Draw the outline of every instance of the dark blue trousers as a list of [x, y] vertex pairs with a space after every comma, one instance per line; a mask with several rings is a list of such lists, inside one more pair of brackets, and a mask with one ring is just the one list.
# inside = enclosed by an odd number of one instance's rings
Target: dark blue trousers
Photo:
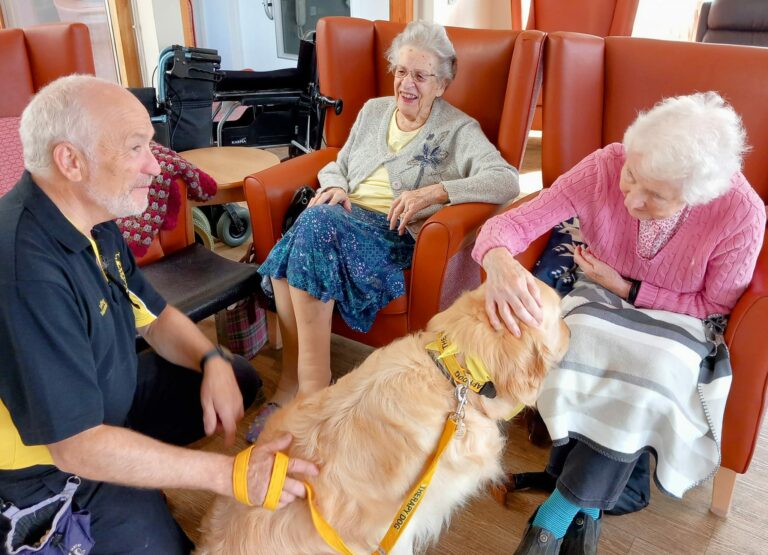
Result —
[[[74, 499], [75, 508], [89, 511], [91, 515], [91, 533], [95, 543], [93, 554], [157, 554], [170, 555], [190, 553], [194, 546], [171, 516], [164, 497], [160, 491], [132, 488], [83, 479]], [[200, 400], [201, 374], [169, 363], [152, 352], [146, 352], [139, 355], [138, 385], [126, 427], [167, 443], [185, 445], [203, 437], [204, 433]], [[0, 480], [0, 498], [22, 508], [31, 506], [62, 491], [68, 475], [52, 467], [41, 472], [41, 467], [32, 467], [26, 470], [14, 472], [14, 481]], [[247, 360], [241, 357], [235, 357], [234, 368], [246, 408], [252, 404], [262, 385], [259, 376]], [[0, 522], [0, 541], [4, 542], [8, 527], [7, 522]], [[114, 465], [120, 466], [120, 452], [114, 452]]]

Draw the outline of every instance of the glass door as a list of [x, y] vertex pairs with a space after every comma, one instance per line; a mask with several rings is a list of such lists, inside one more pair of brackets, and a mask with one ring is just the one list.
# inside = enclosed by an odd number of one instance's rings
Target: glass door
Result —
[[109, 22], [106, 0], [0, 0], [5, 26], [9, 28], [16, 27], [24, 27], [57, 22], [81, 22], [87, 25], [90, 32], [96, 75], [113, 82], [118, 82], [117, 69], [114, 45]]
[[297, 59], [300, 39], [310, 33], [314, 32], [319, 18], [327, 16], [350, 16], [350, 0], [272, 0], [275, 11], [274, 18], [276, 26], [278, 58]]

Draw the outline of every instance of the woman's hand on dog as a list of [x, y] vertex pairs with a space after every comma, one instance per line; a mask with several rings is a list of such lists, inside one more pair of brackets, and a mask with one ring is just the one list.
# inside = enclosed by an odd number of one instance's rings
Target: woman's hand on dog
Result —
[[[248, 472], [248, 489], [249, 498], [254, 505], [261, 506], [264, 502], [270, 481], [275, 452], [287, 450], [293, 438], [289, 433], [278, 438], [254, 448], [251, 454]], [[302, 481], [291, 477], [292, 473], [311, 476], [318, 476], [319, 470], [313, 463], [297, 458], [290, 458], [288, 466], [288, 475], [285, 480], [278, 507], [281, 508], [299, 498], [304, 498], [306, 494], [306, 489]]]
[[497, 330], [502, 330], [505, 326], [516, 337], [520, 336], [519, 320], [532, 327], [539, 327], [543, 321], [542, 303], [538, 286], [532, 274], [527, 270], [503, 247], [498, 247], [488, 251], [483, 258], [483, 267], [487, 274], [485, 294], [486, 298], [485, 306], [491, 325]]
[[351, 212], [352, 208], [352, 204], [346, 192], [342, 189], [338, 187], [331, 187], [320, 191], [310, 200], [307, 206], [308, 208], [316, 205], [325, 204], [332, 206], [340, 203], [346, 211]]

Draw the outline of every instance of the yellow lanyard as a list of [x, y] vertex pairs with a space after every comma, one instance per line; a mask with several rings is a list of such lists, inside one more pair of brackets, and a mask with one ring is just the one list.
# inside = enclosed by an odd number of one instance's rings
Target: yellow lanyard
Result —
[[[418, 482], [409, 493], [379, 544], [373, 555], [385, 555], [389, 553], [396, 543], [410, 521], [432, 480], [440, 458], [456, 432], [457, 422], [453, 418], [449, 417], [446, 422], [435, 453], [428, 467]], [[310, 485], [305, 483], [312, 519], [316, 529], [328, 546], [343, 555], [355, 555], [339, 536], [333, 528], [320, 514], [315, 503], [314, 493]]]

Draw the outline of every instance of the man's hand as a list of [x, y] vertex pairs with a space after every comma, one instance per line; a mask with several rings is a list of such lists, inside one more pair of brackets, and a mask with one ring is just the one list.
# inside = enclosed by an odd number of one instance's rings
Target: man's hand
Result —
[[352, 208], [352, 204], [348, 197], [346, 192], [342, 189], [337, 187], [331, 187], [318, 192], [310, 201], [307, 206], [308, 208], [316, 205], [325, 204], [332, 206], [340, 203], [346, 211], [351, 212]]
[[[261, 506], [266, 496], [271, 476], [275, 452], [287, 450], [293, 438], [288, 434], [254, 448], [251, 454], [248, 472], [248, 495], [251, 502], [257, 506]], [[288, 465], [288, 472], [278, 506], [279, 509], [299, 498], [304, 498], [307, 490], [301, 480], [289, 477], [293, 474], [302, 474], [312, 476], [318, 475], [319, 471], [317, 467], [310, 462], [301, 459], [291, 458]]]
[[201, 401], [203, 412], [203, 419], [205, 434], [210, 436], [220, 427], [224, 430], [225, 446], [231, 446], [234, 442], [237, 422], [243, 417], [244, 411], [242, 397], [231, 363], [220, 357], [214, 357], [209, 359], [205, 366], [201, 388]]
[[441, 183], [423, 187], [414, 190], [402, 192], [393, 202], [388, 213], [389, 229], [393, 231], [396, 227], [400, 236], [406, 232], [406, 225], [411, 222], [416, 213], [424, 209], [435, 204], [445, 204], [449, 199], [448, 194]]
[[503, 247], [498, 247], [490, 250], [484, 256], [482, 264], [487, 274], [485, 295], [486, 299], [486, 309], [491, 325], [497, 330], [502, 330], [505, 326], [516, 337], [520, 337], [520, 331], [518, 319], [533, 327], [538, 327], [543, 320], [542, 305], [539, 288], [532, 274], [527, 270]]
[[624, 299], [626, 299], [632, 283], [626, 281], [618, 272], [607, 264], [601, 261], [590, 252], [588, 248], [579, 245], [574, 252], [574, 260], [582, 270], [591, 280], [600, 285]]

